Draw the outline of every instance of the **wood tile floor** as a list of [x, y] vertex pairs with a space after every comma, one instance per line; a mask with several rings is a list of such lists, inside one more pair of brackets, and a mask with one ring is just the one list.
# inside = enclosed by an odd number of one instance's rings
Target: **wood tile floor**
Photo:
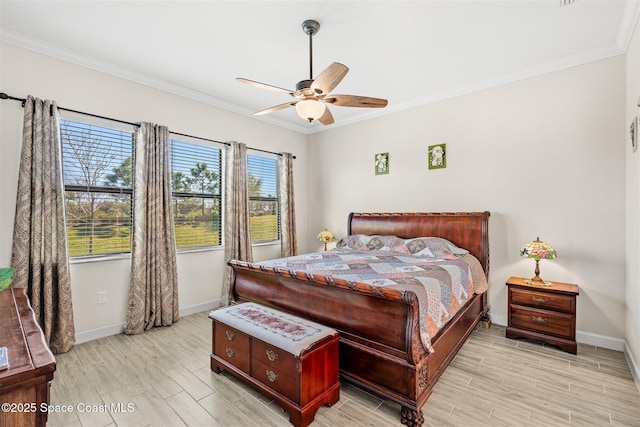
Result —
[[[275, 403], [226, 373], [218, 375], [210, 371], [211, 324], [206, 312], [184, 317], [172, 327], [158, 328], [136, 336], [117, 335], [77, 345], [68, 353], [57, 356], [57, 368], [51, 391], [51, 404], [67, 407], [68, 412], [53, 412], [49, 418], [49, 426], [249, 426], [289, 427], [288, 417]], [[504, 327], [494, 325], [489, 329], [476, 329], [442, 376], [424, 407], [425, 426], [640, 426], [640, 396], [622, 353], [580, 344], [576, 356], [534, 342], [505, 339]], [[381, 400], [343, 383], [340, 402], [333, 406], [319, 409], [312, 427], [361, 426], [399, 426], [399, 405]]]

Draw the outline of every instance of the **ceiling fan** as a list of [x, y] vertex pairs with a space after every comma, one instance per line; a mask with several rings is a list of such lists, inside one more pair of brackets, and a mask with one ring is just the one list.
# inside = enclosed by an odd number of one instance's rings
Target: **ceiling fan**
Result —
[[319, 31], [320, 25], [316, 20], [305, 20], [302, 24], [302, 29], [309, 37], [309, 79], [298, 81], [295, 91], [266, 84], [243, 78], [236, 78], [237, 81], [272, 91], [286, 93], [295, 98], [296, 100], [271, 107], [254, 113], [254, 115], [263, 115], [295, 106], [297, 112], [300, 117], [311, 122], [316, 119], [326, 126], [335, 122], [327, 105], [350, 107], [383, 108], [389, 103], [386, 99], [349, 95], [328, 95], [341, 81], [349, 70], [345, 65], [335, 62], [330, 65], [318, 75], [316, 79], [313, 79], [313, 56], [312, 43], [313, 35]]

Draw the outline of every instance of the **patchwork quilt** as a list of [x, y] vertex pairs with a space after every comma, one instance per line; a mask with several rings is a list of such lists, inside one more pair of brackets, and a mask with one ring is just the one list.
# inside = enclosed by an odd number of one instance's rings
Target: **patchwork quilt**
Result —
[[[312, 253], [256, 263], [268, 267], [327, 276], [378, 287], [391, 287], [401, 290], [408, 290], [415, 293], [419, 302], [421, 339], [426, 348], [432, 353], [431, 339], [475, 293], [481, 293], [487, 290], [486, 278], [478, 260], [464, 251], [455, 254], [456, 250], [425, 250], [425, 246], [419, 244], [408, 250], [376, 244], [374, 248], [357, 246], [356, 250], [340, 241], [336, 249], [318, 253]], [[399, 246], [406, 245], [406, 241]]]

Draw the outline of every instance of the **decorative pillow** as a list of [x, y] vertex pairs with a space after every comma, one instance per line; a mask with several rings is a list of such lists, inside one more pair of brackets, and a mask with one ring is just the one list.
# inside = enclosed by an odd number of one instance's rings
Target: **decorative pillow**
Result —
[[433, 253], [427, 245], [426, 239], [421, 238], [417, 239], [409, 239], [405, 241], [405, 245], [407, 249], [410, 254], [433, 257]]
[[336, 248], [343, 249], [349, 249], [359, 251], [391, 251], [422, 256], [438, 257], [469, 254], [467, 250], [458, 247], [451, 242], [443, 238], [433, 237], [423, 237], [411, 239], [402, 239], [395, 236], [379, 235], [363, 235], [352, 235], [341, 238], [336, 244]]
[[410, 254], [438, 257], [449, 255], [462, 255], [470, 253], [466, 250], [458, 247], [454, 244], [446, 239], [437, 237], [422, 237], [420, 238], [409, 239], [405, 240], [405, 244]]
[[340, 248], [356, 250], [366, 250], [368, 249], [365, 243], [361, 241], [360, 237], [370, 237], [363, 235], [351, 235], [341, 238], [336, 244], [336, 248]]
[[385, 245], [382, 241], [381, 236], [372, 236], [366, 244], [366, 247], [370, 250], [378, 250], [384, 247]]
[[373, 250], [384, 251], [397, 251], [397, 249], [403, 246], [404, 240], [395, 236], [379, 235], [352, 235], [350, 236], [346, 236], [339, 240], [336, 245], [336, 248], [340, 248], [361, 251]]

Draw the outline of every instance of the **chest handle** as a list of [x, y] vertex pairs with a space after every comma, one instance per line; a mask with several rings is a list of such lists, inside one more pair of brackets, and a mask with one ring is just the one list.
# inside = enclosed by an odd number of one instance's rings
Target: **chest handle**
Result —
[[274, 352], [271, 350], [266, 350], [266, 354], [269, 361], [274, 361], [278, 359], [278, 354]]
[[274, 371], [266, 370], [266, 374], [269, 381], [274, 382], [278, 380], [278, 375], [273, 372]]
[[228, 331], [224, 331], [226, 332], [226, 337], [227, 335], [228, 340], [233, 340], [235, 338], [235, 334], [233, 332], [226, 330]]
[[532, 302], [539, 303], [546, 303], [549, 301], [548, 298], [541, 297], [537, 297], [535, 296], [531, 298]]

